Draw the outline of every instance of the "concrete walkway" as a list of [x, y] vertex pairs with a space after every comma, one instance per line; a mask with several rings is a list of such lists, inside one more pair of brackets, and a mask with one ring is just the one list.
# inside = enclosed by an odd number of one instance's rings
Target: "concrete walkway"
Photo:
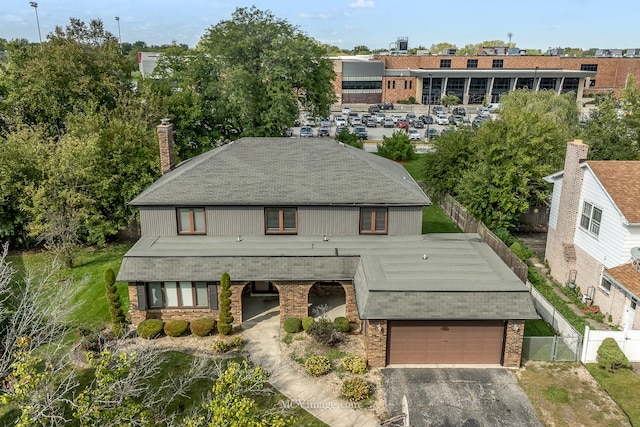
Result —
[[281, 357], [279, 337], [280, 326], [278, 311], [274, 314], [268, 313], [258, 322], [243, 322], [243, 333], [246, 343], [245, 349], [249, 352], [254, 363], [261, 366], [271, 374], [269, 382], [296, 405], [300, 406], [325, 423], [333, 427], [355, 427], [360, 426], [375, 427], [380, 426], [378, 422], [364, 411], [347, 407], [350, 403], [334, 396], [332, 392], [324, 389], [314, 381], [291, 366], [291, 361], [285, 360]]

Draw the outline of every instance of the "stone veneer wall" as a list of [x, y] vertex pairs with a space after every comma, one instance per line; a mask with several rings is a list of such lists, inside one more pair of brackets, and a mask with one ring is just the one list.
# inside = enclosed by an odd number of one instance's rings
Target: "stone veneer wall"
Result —
[[[134, 326], [146, 319], [160, 319], [164, 321], [175, 319], [183, 319], [189, 321], [202, 317], [213, 317], [217, 320], [220, 311], [205, 308], [199, 309], [151, 309], [144, 311], [138, 310], [138, 302], [137, 287], [135, 282], [129, 284], [128, 289], [130, 306], [129, 311], [131, 322]], [[221, 288], [218, 285], [218, 296]], [[233, 310], [233, 302], [232, 307]]]
[[503, 366], [511, 368], [519, 368], [521, 363], [521, 357], [524, 333], [524, 320], [508, 320], [507, 324], [504, 351], [503, 356]]
[[372, 367], [385, 367], [387, 363], [387, 338], [388, 324], [387, 320], [365, 320], [364, 323], [366, 356], [368, 364]]

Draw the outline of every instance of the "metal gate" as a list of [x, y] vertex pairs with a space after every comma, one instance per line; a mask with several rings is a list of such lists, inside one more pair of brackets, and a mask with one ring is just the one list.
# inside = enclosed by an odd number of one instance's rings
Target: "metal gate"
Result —
[[544, 336], [540, 337], [535, 337], [524, 337], [523, 341], [522, 358], [526, 360], [545, 361], [578, 361], [581, 348], [581, 337]]

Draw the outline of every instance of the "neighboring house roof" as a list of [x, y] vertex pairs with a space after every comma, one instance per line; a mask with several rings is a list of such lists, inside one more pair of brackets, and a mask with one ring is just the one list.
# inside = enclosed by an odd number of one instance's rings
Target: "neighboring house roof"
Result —
[[584, 164], [595, 173], [594, 174], [628, 222], [636, 224], [640, 222], [640, 205], [638, 202], [638, 196], [640, 193], [640, 161], [589, 161]]
[[617, 284], [622, 286], [637, 297], [640, 298], [640, 271], [635, 269], [632, 263], [628, 263], [605, 270], [605, 273], [613, 279]]
[[185, 161], [160, 178], [131, 202], [133, 206], [155, 205], [190, 206], [221, 205], [233, 206], [242, 205], [375, 205], [420, 206], [431, 205], [431, 202], [402, 165], [371, 153], [329, 140], [282, 138], [243, 138]]
[[226, 270], [234, 281], [271, 280], [354, 280], [359, 316], [364, 319], [532, 319], [537, 317], [528, 289], [477, 234], [450, 233], [409, 236], [332, 236], [326, 241], [317, 236], [284, 236], [275, 239], [271, 236], [244, 236], [239, 243], [233, 236], [187, 236], [149, 237], [140, 239], [125, 256], [118, 275], [118, 281], [217, 280]]

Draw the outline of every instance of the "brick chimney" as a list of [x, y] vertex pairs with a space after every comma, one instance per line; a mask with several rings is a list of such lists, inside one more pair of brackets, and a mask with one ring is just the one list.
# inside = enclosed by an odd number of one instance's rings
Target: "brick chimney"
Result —
[[173, 127], [169, 119], [166, 118], [161, 120], [161, 124], [157, 126], [157, 131], [159, 143], [161, 173], [163, 175], [170, 171], [174, 165], [173, 142]]

